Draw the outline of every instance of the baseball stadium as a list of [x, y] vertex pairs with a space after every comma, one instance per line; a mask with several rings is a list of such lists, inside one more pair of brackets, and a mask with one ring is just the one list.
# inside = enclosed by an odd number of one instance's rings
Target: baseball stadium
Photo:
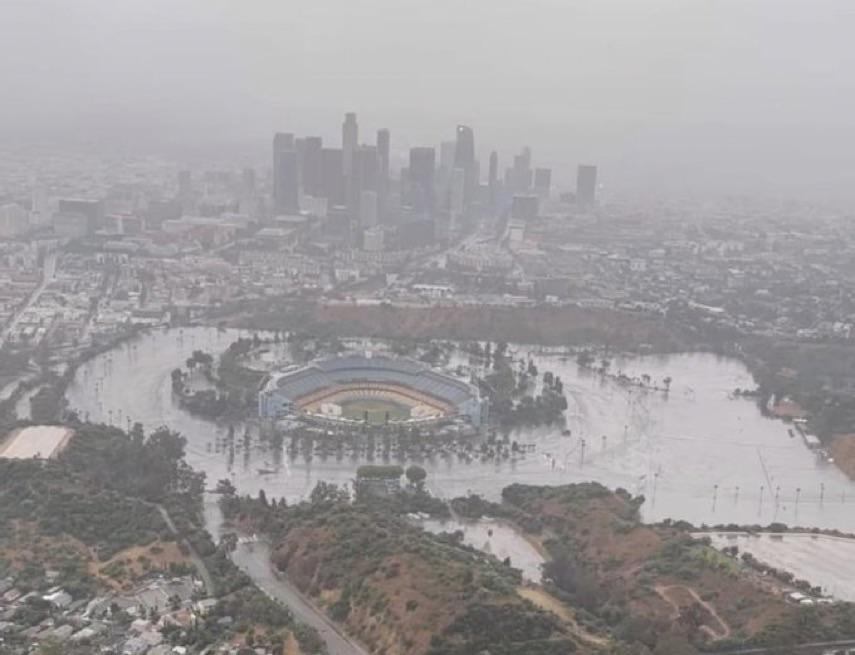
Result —
[[345, 424], [396, 425], [438, 424], [463, 417], [476, 427], [483, 421], [486, 408], [476, 387], [456, 378], [434, 370], [414, 360], [367, 353], [363, 355], [351, 354], [316, 361], [304, 366], [290, 367], [270, 376], [259, 393], [258, 408], [260, 418], [277, 419], [296, 416], [310, 421]]

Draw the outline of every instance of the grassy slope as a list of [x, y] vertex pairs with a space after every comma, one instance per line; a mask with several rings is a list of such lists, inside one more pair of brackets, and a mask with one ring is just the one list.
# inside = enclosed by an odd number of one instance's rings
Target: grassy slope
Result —
[[855, 618], [852, 606], [844, 605], [833, 608], [807, 608], [815, 618], [815, 630], [797, 632], [807, 612], [784, 601], [780, 593], [737, 561], [690, 537], [688, 525], [647, 526], [640, 523], [637, 512], [638, 502], [624, 492], [613, 493], [596, 483], [556, 487], [532, 487], [515, 484], [504, 491], [506, 511], [516, 512], [531, 525], [533, 519], [543, 525], [542, 541], [558, 565], [548, 568], [562, 597], [574, 604], [584, 606], [612, 625], [618, 635], [633, 639], [645, 638], [645, 625], [658, 634], [672, 633], [701, 646], [720, 639], [775, 644], [809, 639], [817, 633], [832, 639], [846, 633]]
[[287, 530], [274, 557], [275, 563], [304, 591], [326, 606], [332, 617], [344, 623], [348, 630], [374, 651], [392, 655], [449, 655], [479, 652], [487, 647], [493, 655], [505, 653], [556, 654], [570, 652], [578, 648], [558, 619], [521, 598], [515, 590], [520, 581], [518, 574], [491, 558], [428, 534], [398, 517], [360, 505], [338, 504], [321, 507], [308, 505], [288, 511]]

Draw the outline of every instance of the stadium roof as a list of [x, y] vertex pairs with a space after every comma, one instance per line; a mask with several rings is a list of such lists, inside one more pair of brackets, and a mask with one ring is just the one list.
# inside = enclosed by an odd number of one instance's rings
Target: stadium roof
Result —
[[318, 361], [301, 368], [284, 372], [275, 381], [277, 392], [293, 401], [320, 390], [341, 385], [361, 382], [377, 384], [398, 384], [450, 403], [457, 405], [477, 396], [477, 390], [465, 382], [432, 370], [423, 364], [413, 360], [386, 356], [349, 354], [338, 357]]

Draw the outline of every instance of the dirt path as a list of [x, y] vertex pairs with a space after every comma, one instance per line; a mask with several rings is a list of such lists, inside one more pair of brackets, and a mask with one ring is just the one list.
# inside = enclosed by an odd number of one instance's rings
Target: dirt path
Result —
[[674, 608], [673, 620], [679, 619], [682, 609], [681, 605], [670, 596], [668, 592], [680, 590], [688, 593], [693, 600], [706, 610], [709, 614], [718, 624], [719, 630], [707, 625], [700, 626], [700, 629], [707, 633], [713, 640], [719, 640], [728, 638], [732, 632], [730, 626], [723, 620], [714, 607], [702, 599], [694, 589], [683, 585], [657, 585], [653, 588], [666, 602]]
[[609, 640], [589, 633], [578, 624], [573, 613], [556, 598], [542, 588], [530, 586], [522, 586], [517, 588], [517, 593], [522, 597], [528, 600], [538, 607], [554, 614], [571, 627], [573, 633], [588, 644], [601, 647], [610, 645]]

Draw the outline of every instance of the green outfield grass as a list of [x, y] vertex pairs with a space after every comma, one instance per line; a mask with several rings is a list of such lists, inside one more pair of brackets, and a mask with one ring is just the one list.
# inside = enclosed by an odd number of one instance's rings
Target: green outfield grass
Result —
[[364, 420], [365, 412], [368, 412], [368, 422], [373, 425], [381, 425], [386, 423], [386, 413], [388, 412], [390, 421], [402, 421], [410, 418], [410, 408], [404, 405], [380, 399], [356, 399], [341, 403], [343, 418], [360, 421]]

